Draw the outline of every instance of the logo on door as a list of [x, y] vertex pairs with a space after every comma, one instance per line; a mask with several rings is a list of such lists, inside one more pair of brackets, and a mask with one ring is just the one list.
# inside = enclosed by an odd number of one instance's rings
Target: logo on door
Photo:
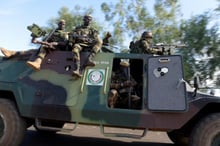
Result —
[[104, 83], [105, 70], [101, 69], [89, 69], [88, 72], [87, 76], [87, 80], [86, 85], [95, 85], [102, 86]]

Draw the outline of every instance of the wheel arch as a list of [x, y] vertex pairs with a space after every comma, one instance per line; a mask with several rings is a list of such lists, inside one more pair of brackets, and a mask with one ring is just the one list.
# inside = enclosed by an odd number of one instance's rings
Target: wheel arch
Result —
[[13, 91], [7, 90], [0, 90], [0, 98], [7, 99], [13, 102], [14, 102], [16, 108], [19, 114], [22, 115], [21, 112], [21, 110], [19, 109], [21, 109], [18, 104], [19, 101], [18, 100], [15, 95]]
[[26, 117], [23, 117], [19, 107], [18, 104], [18, 102], [15, 96], [13, 91], [5, 90], [0, 90], [0, 98], [7, 99], [13, 102], [15, 106], [15, 108], [16, 108], [19, 115], [24, 118], [27, 124], [27, 127], [30, 127], [34, 122], [34, 120]]
[[16, 106], [17, 109], [18, 107], [17, 108], [17, 103], [14, 93], [12, 91], [4, 90], [0, 90], [0, 98], [8, 99], [14, 102]]
[[196, 115], [180, 128], [181, 132], [182, 130], [186, 136], [189, 136], [194, 126], [202, 119], [208, 115], [212, 114], [213, 113], [217, 113], [219, 112], [220, 114], [220, 107], [219, 109], [220, 103], [209, 103], [201, 109]]

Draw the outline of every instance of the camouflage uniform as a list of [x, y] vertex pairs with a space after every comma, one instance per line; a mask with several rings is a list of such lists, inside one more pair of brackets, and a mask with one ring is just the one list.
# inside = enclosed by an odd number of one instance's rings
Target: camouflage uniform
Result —
[[134, 42], [133, 41], [131, 42], [129, 47], [130, 49], [130, 53], [135, 53], [140, 54], [144, 53], [145, 54], [160, 54], [161, 52], [162, 51], [158, 48], [153, 48], [151, 47], [152, 39], [153, 38], [152, 33], [146, 31], [144, 32], [143, 33], [140, 39]]
[[40, 52], [39, 52], [37, 57], [35, 61], [27, 61], [27, 65], [34, 68], [36, 70], [40, 70], [40, 66], [42, 61], [45, 57], [48, 51], [52, 49], [52, 50], [57, 49], [61, 50], [65, 50], [67, 49], [68, 39], [68, 33], [64, 31], [65, 27], [65, 20], [60, 20], [58, 24], [58, 27], [52, 34], [48, 39], [47, 41], [38, 41], [35, 36], [32, 36], [32, 43], [39, 44], [41, 44]]
[[111, 108], [129, 108], [129, 98], [131, 98], [131, 108], [136, 108], [137, 103], [139, 103], [140, 99], [140, 97], [136, 96], [133, 91], [134, 87], [137, 83], [132, 77], [129, 80], [128, 76], [127, 67], [123, 66], [121, 66], [120, 69], [114, 72], [112, 72], [112, 77], [110, 87], [110, 89], [108, 101], [108, 106]]
[[38, 56], [39, 57], [43, 59], [44, 59], [47, 53], [47, 51], [51, 50], [49, 49], [56, 50], [54, 49], [63, 51], [67, 50], [67, 42], [68, 36], [66, 32], [62, 30], [56, 29], [55, 31], [49, 39], [47, 40], [48, 44], [47, 46], [47, 44], [40, 46], [43, 48], [41, 48], [39, 53]]
[[90, 53], [86, 66], [95, 66], [95, 64], [92, 59], [94, 58], [95, 54], [99, 52], [102, 46], [102, 41], [99, 37], [98, 35], [98, 31], [91, 27], [90, 26], [90, 22], [92, 21], [92, 17], [88, 15], [85, 15], [83, 19], [84, 20], [84, 24], [75, 28], [71, 34], [70, 38], [70, 42], [72, 45], [73, 58], [76, 62], [77, 68], [74, 72], [73, 70], [73, 75], [80, 77], [82, 76], [80, 72], [79, 73], [80, 67], [80, 52], [83, 51], [89, 51]]
[[57, 42], [57, 45], [53, 46], [55, 50], [56, 49], [63, 51], [67, 51], [68, 49], [67, 43], [68, 41], [68, 33], [63, 30], [57, 29], [56, 29], [54, 33], [53, 32], [52, 36], [46, 41], [50, 43], [55, 42]]

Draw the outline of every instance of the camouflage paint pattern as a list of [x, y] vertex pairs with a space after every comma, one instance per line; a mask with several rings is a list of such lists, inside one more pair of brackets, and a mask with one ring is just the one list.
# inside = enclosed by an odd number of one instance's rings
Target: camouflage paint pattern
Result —
[[[167, 110], [159, 111], [155, 111], [149, 110], [147, 105], [148, 99], [153, 97], [148, 97], [148, 85], [147, 83], [148, 79], [147, 66], [150, 55], [132, 54], [128, 54], [98, 53], [95, 57], [96, 67], [87, 67], [82, 69], [83, 74], [83, 78], [76, 78], [72, 76], [72, 72], [75, 68], [74, 63], [71, 58], [72, 56], [71, 52], [54, 51], [47, 55], [43, 63], [40, 71], [34, 71], [26, 65], [26, 61], [30, 58], [34, 58], [33, 54], [12, 57], [8, 59], [1, 57], [0, 60], [0, 92], [7, 91], [11, 92], [14, 97], [20, 113], [23, 117], [57, 120], [67, 122], [75, 122], [87, 124], [91, 124], [112, 126], [137, 128], [158, 129], [174, 129], [179, 128], [186, 123], [204, 107], [209, 103], [214, 102], [219, 103], [219, 98], [208, 95], [199, 94], [195, 97], [192, 97], [194, 93], [188, 92], [186, 93], [187, 109], [182, 111], [171, 111]], [[142, 106], [140, 110], [128, 109], [112, 109], [107, 106], [109, 87], [113, 65], [113, 60], [116, 58], [136, 59], [142, 62], [141, 67], [142, 73], [136, 76], [143, 76], [142, 102]], [[158, 93], [160, 88], [159, 86], [158, 89], [151, 89]], [[85, 62], [83, 58], [81, 61], [82, 67]], [[82, 53], [82, 58], [87, 55], [86, 53]], [[0, 97], [4, 97], [5, 94], [1, 94]], [[136, 64], [133, 66], [141, 66]], [[164, 104], [162, 100], [160, 104]]]

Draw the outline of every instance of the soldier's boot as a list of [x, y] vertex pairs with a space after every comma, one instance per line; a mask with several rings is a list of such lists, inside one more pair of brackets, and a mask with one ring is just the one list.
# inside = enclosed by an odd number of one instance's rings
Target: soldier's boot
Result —
[[38, 70], [36, 71], [40, 70], [40, 67], [42, 62], [42, 58], [38, 57], [35, 61], [27, 61], [26, 64], [35, 70]]
[[8, 49], [2, 48], [1, 47], [1, 51], [3, 55], [7, 58], [8, 58], [16, 54], [16, 51], [6, 50]]
[[86, 66], [89, 66], [94, 67], [95, 66], [95, 62], [93, 61], [93, 57], [94, 58], [96, 54], [93, 52], [90, 54], [89, 53], [87, 64], [86, 62]]
[[77, 67], [75, 71], [74, 70], [72, 75], [75, 76], [79, 77], [80, 79], [82, 76], [82, 74], [80, 72], [80, 61], [78, 59], [76, 62]]

